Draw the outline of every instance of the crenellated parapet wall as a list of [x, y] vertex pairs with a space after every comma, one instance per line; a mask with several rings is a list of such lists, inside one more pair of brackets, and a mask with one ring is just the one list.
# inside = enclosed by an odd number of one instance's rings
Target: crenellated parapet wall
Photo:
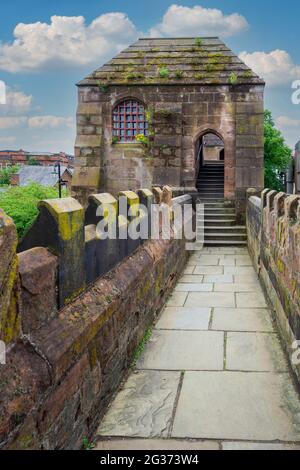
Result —
[[[261, 197], [253, 196], [251, 190], [248, 191], [247, 219], [248, 239], [249, 250], [273, 309], [290, 358], [295, 350], [295, 341], [300, 341], [300, 196], [288, 196], [287, 194], [266, 189], [261, 193]], [[292, 366], [300, 381], [300, 366], [291, 362]]]
[[[12, 253], [10, 259], [19, 260], [19, 267], [15, 276], [18, 295], [19, 327], [9, 345], [5, 365], [0, 365], [0, 448], [11, 449], [76, 449], [81, 447], [84, 436], [92, 436], [109, 403], [131, 364], [137, 347], [165, 303], [184, 267], [188, 258], [185, 238], [178, 239], [172, 235], [170, 239], [100, 240], [98, 236], [98, 222], [110, 217], [112, 208], [119, 211], [120, 199], [107, 194], [90, 195], [88, 208], [84, 210], [72, 197], [66, 201], [43, 201], [40, 206], [40, 213], [34, 225], [20, 245], [18, 249], [30, 248], [16, 255], [16, 236], [11, 235]], [[128, 227], [128, 223], [141, 220], [149, 214], [137, 213], [134, 202], [138, 201], [149, 207], [155, 196], [150, 190], [141, 190], [137, 193], [125, 193], [128, 207], [132, 209], [127, 220], [118, 221], [117, 230]], [[157, 189], [161, 203], [170, 208], [170, 204], [191, 204], [193, 199], [189, 195], [173, 200], [168, 187]], [[73, 278], [64, 280], [66, 273]], [[9, 218], [7, 224], [15, 228]], [[7, 267], [13, 265], [7, 261]]]

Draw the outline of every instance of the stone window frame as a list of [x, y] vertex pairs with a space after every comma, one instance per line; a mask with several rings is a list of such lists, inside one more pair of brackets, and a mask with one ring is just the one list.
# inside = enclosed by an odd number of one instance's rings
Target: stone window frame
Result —
[[[142, 134], [148, 137], [148, 123], [146, 117], [147, 108], [144, 102], [140, 98], [133, 96], [126, 96], [121, 98], [115, 102], [111, 109], [112, 140], [116, 138], [120, 139], [116, 142], [119, 145], [129, 145], [140, 145], [135, 139], [135, 135]], [[123, 121], [119, 120], [115, 121], [114, 116], [122, 116], [118, 110], [122, 105], [124, 103], [124, 119]], [[137, 107], [142, 107], [143, 111], [135, 113], [132, 112], [132, 107], [133, 109], [135, 103]], [[138, 116], [139, 114], [143, 114], [143, 120], [139, 119], [135, 121], [131, 118], [136, 114]], [[115, 124], [117, 121], [120, 126], [124, 122], [124, 129], [120, 128], [122, 127], [115, 128]], [[126, 131], [127, 129], [131, 131], [133, 135], [127, 136], [130, 138], [126, 138]], [[125, 140], [121, 140], [120, 130], [125, 132], [124, 139]], [[131, 108], [127, 114], [126, 112], [126, 107]], [[127, 115], [131, 117], [128, 122], [126, 119]], [[127, 123], [132, 125], [128, 129], [126, 125]], [[136, 123], [137, 127], [135, 129], [133, 125]], [[142, 123], [144, 127], [138, 127]]]

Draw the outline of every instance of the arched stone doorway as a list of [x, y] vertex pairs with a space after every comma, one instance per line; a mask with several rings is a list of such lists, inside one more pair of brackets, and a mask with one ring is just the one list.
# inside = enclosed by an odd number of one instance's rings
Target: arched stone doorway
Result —
[[220, 200], [224, 199], [224, 187], [225, 143], [223, 137], [217, 132], [211, 129], [207, 129], [199, 135], [195, 142], [195, 155], [196, 161], [195, 165], [196, 175], [196, 186], [201, 197], [205, 201]]

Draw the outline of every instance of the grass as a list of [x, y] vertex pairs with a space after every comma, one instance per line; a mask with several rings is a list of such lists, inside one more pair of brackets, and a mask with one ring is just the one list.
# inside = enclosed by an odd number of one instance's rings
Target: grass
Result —
[[152, 333], [153, 331], [151, 326], [150, 328], [148, 328], [144, 336], [144, 337], [136, 349], [133, 356], [133, 359], [131, 367], [134, 368], [135, 368], [137, 363], [141, 356], [147, 344], [150, 340], [152, 336]]
[[[19, 238], [20, 240], [27, 230], [32, 224], [38, 214], [38, 201], [45, 199], [53, 199], [58, 198], [58, 190], [57, 188], [42, 186], [36, 183], [32, 183], [24, 187], [11, 187], [3, 193], [0, 193], [0, 206], [8, 216], [12, 218], [16, 226]], [[67, 196], [67, 192], [64, 189], [63, 196]]]

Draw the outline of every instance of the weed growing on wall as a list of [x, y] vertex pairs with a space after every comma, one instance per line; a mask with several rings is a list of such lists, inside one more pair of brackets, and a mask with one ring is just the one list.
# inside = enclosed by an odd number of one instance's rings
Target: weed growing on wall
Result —
[[150, 340], [152, 336], [152, 328], [148, 328], [148, 329], [146, 332], [144, 337], [138, 346], [134, 353], [133, 361], [132, 364], [132, 368], [135, 368], [138, 361], [145, 348], [145, 347]]

